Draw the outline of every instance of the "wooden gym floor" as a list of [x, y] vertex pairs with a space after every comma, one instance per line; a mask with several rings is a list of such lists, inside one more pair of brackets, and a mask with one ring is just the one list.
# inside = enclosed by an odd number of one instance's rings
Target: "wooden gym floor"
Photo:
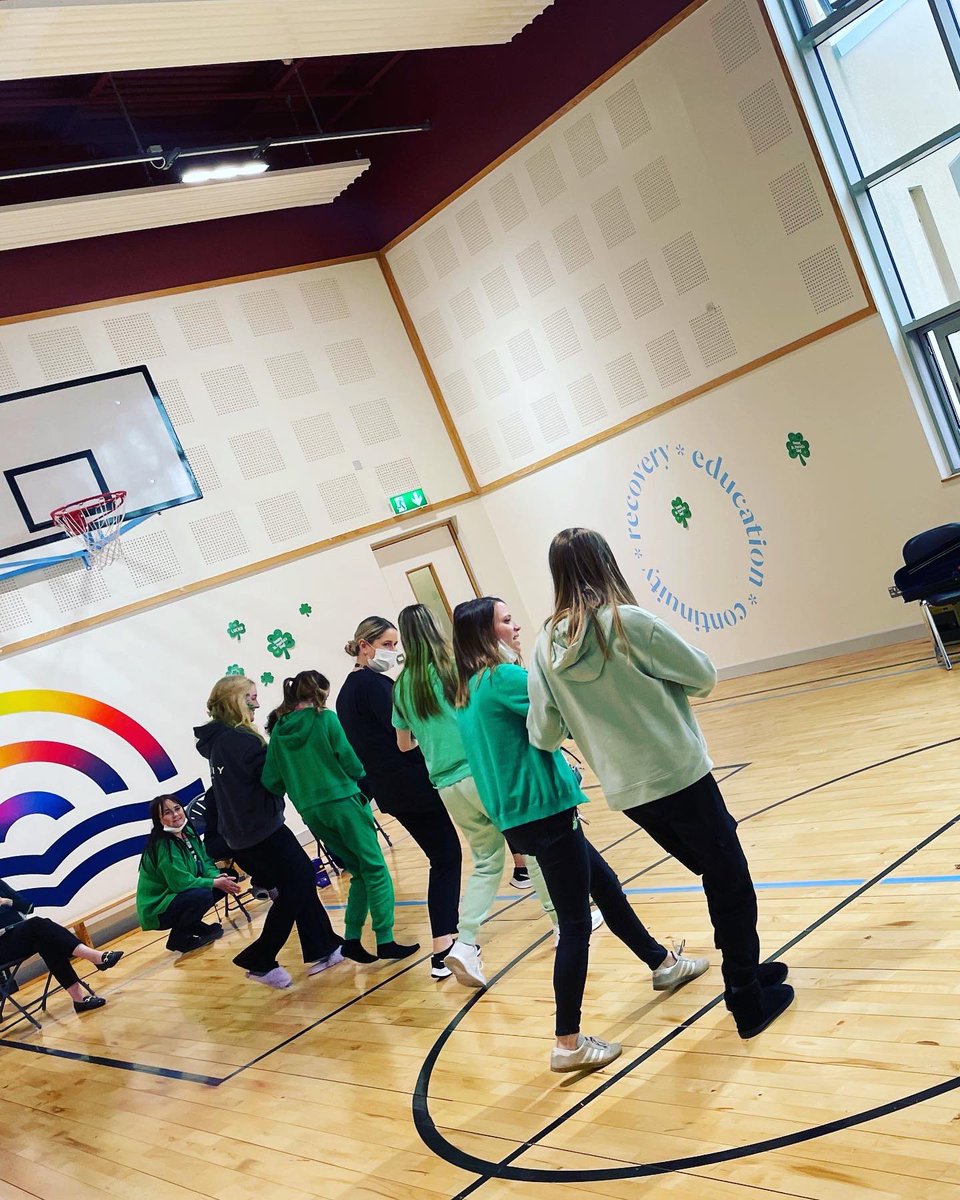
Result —
[[[490, 988], [481, 994], [430, 980], [426, 959], [374, 970], [346, 965], [307, 981], [292, 946], [283, 955], [297, 986], [281, 994], [250, 985], [229, 960], [250, 933], [242, 927], [182, 963], [164, 951], [162, 936], [137, 933], [122, 939], [123, 963], [95, 983], [110, 1005], [79, 1019], [57, 994], [38, 1034], [21, 1023], [0, 1039], [0, 1198], [78, 1200], [109, 1196], [142, 1200], [477, 1197], [483, 1200], [635, 1196], [731, 1200], [785, 1196], [835, 1200], [960, 1197], [960, 736], [956, 719], [960, 673], [936, 669], [926, 644], [915, 643], [727, 682], [697, 708], [758, 884], [764, 954], [786, 957], [798, 998], [790, 1012], [750, 1044], [739, 1041], [720, 1001], [718, 968], [673, 996], [654, 995], [644, 972], [607, 930], [594, 936], [584, 1030], [625, 1042], [623, 1058], [602, 1073], [571, 1078], [549, 1073], [552, 944], [535, 899], [506, 887], [482, 938]], [[659, 937], [685, 936], [693, 953], [712, 952], [705, 906], [697, 884], [624, 818], [608, 811], [593, 787], [588, 834], [613, 863], [644, 920]], [[391, 855], [401, 900], [398, 936], [426, 941], [423, 859], [407, 839]]]

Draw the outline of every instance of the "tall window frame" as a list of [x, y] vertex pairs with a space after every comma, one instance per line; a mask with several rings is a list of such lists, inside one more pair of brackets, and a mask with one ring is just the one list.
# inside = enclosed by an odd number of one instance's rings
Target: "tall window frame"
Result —
[[[908, 0], [778, 0], [794, 37], [864, 232], [869, 243], [902, 334], [903, 341], [926, 401], [932, 424], [950, 474], [960, 473], [960, 289], [952, 301], [929, 312], [909, 296], [897, 250], [885, 232], [877, 206], [877, 189], [945, 147], [953, 146], [960, 157], [960, 123], [952, 124], [932, 137], [920, 138], [891, 160], [862, 169], [851, 127], [857, 119], [849, 97], [839, 97], [824, 62], [828, 41], [836, 45], [842, 31], [860, 21], [860, 28], [874, 23], [860, 20], [873, 11], [878, 23], [901, 8]], [[960, 97], [960, 0], [923, 0], [927, 6]], [[923, 188], [910, 188], [918, 224], [932, 242], [933, 259], [949, 278], [951, 269], [934, 223], [928, 231], [924, 225], [925, 216], [931, 220]]]

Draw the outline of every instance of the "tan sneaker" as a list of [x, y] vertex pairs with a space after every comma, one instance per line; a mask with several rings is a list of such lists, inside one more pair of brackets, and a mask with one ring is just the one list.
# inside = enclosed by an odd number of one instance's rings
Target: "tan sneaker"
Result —
[[679, 947], [675, 949], [672, 956], [674, 961], [670, 963], [670, 953], [662, 966], [652, 972], [652, 986], [655, 991], [674, 990], [705, 973], [709, 967], [709, 960], [705, 958], [683, 958], [685, 942], [681, 941]]
[[568, 1050], [554, 1047], [551, 1054], [550, 1070], [554, 1072], [569, 1072], [581, 1070], [596, 1070], [615, 1060], [622, 1054], [622, 1045], [618, 1043], [610, 1043], [595, 1037], [579, 1035], [576, 1049]]

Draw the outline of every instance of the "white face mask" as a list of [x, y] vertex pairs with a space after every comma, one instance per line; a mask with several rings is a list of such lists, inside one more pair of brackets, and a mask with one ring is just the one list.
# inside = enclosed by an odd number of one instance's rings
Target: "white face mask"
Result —
[[501, 660], [505, 663], [513, 664], [517, 663], [519, 659], [519, 654], [510, 646], [501, 640], [497, 643]]
[[388, 671], [397, 665], [398, 657], [398, 651], [382, 648], [377, 648], [373, 657], [366, 665], [375, 672], [380, 673]]
[[187, 823], [186, 817], [184, 817], [180, 824], [175, 826], [164, 824], [163, 827], [164, 832], [172, 834], [178, 834], [184, 829]]

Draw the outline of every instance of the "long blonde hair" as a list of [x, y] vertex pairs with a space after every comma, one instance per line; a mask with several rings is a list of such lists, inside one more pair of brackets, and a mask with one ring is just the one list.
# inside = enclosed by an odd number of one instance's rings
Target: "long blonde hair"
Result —
[[374, 615], [366, 618], [358, 625], [353, 638], [345, 644], [344, 649], [348, 656], [355, 658], [359, 655], [360, 641], [366, 641], [369, 645], [389, 630], [396, 628], [394, 623], [382, 617]]
[[266, 740], [253, 723], [252, 716], [244, 700], [244, 694], [255, 685], [252, 680], [240, 675], [226, 675], [218, 680], [211, 691], [207, 701], [207, 710], [210, 717], [232, 727], [244, 729], [263, 741]]
[[599, 608], [610, 606], [615, 637], [626, 639], [618, 607], [623, 604], [636, 606], [637, 602], [619, 567], [608, 542], [599, 532], [580, 527], [572, 527], [559, 532], [551, 542], [548, 559], [555, 592], [554, 612], [547, 622], [551, 639], [558, 622], [565, 620], [567, 642], [575, 642], [592, 627], [604, 658], [610, 658], [611, 648], [596, 617]]

